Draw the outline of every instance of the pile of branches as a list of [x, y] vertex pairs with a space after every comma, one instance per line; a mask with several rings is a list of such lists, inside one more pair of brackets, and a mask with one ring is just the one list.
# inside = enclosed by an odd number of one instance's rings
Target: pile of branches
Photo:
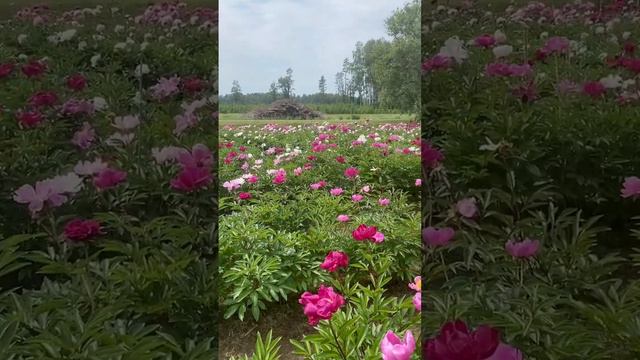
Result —
[[322, 113], [312, 110], [302, 104], [290, 99], [284, 99], [273, 102], [268, 108], [258, 109], [252, 112], [251, 117], [254, 119], [313, 119], [324, 117]]

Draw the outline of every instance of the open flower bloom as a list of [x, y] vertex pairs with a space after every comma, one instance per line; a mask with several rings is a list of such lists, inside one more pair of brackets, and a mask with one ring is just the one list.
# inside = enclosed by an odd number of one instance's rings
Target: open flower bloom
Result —
[[64, 228], [64, 234], [67, 239], [74, 241], [82, 241], [89, 240], [94, 237], [102, 233], [101, 230], [101, 226], [99, 222], [95, 220], [91, 220], [73, 219], [66, 224]]
[[426, 244], [433, 247], [437, 247], [446, 245], [452, 240], [455, 235], [455, 231], [450, 227], [440, 228], [432, 227], [428, 227], [423, 230], [422, 234], [423, 240]]
[[34, 217], [47, 206], [53, 208], [58, 207], [65, 203], [68, 199], [67, 195], [78, 192], [82, 186], [82, 179], [74, 173], [72, 173], [36, 182], [35, 186], [27, 184], [23, 185], [15, 191], [13, 199], [18, 203], [27, 204], [32, 216]]
[[421, 280], [421, 276], [416, 276], [414, 280], [414, 282], [409, 284], [409, 288], [410, 288], [418, 292], [422, 291], [421, 290], [421, 285], [422, 281]]
[[358, 228], [353, 231], [352, 234], [353, 239], [360, 241], [368, 240], [373, 238], [377, 232], [377, 228], [373, 226], [368, 226], [364, 224], [360, 224]]
[[414, 352], [415, 350], [415, 341], [411, 331], [407, 330], [402, 340], [392, 331], [388, 331], [383, 338], [380, 345], [383, 360], [409, 360]]
[[455, 360], [472, 359], [483, 360], [494, 354], [500, 342], [500, 338], [498, 330], [485, 325], [481, 325], [476, 329], [471, 331], [463, 321], [459, 321], [449, 322], [443, 325], [438, 335], [431, 339], [427, 340], [424, 353], [429, 360]]
[[347, 254], [343, 252], [337, 251], [330, 251], [328, 255], [325, 258], [324, 262], [320, 266], [321, 268], [330, 272], [334, 272], [340, 268], [344, 268], [348, 266], [349, 262], [349, 258]]
[[626, 198], [631, 198], [635, 199], [640, 198], [640, 178], [635, 176], [625, 178], [621, 192], [621, 197]]
[[326, 287], [321, 284], [317, 294], [314, 294], [307, 291], [302, 294], [299, 300], [299, 303], [304, 306], [304, 314], [307, 316], [309, 325], [316, 326], [320, 320], [329, 320], [338, 309], [345, 304], [344, 298], [340, 294], [336, 293], [332, 287]]
[[518, 258], [527, 258], [535, 256], [539, 252], [540, 246], [540, 242], [537, 240], [526, 239], [520, 242], [516, 242], [510, 239], [505, 245], [505, 250], [512, 256]]

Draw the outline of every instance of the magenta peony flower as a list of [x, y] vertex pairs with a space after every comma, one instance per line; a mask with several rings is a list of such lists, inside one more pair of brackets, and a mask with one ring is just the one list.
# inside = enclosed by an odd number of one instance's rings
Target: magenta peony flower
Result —
[[631, 198], [635, 199], [640, 198], [640, 178], [635, 176], [625, 178], [621, 192], [621, 197], [626, 198]]
[[479, 47], [485, 48], [489, 48], [494, 46], [496, 44], [496, 40], [494, 36], [488, 34], [484, 34], [480, 36], [479, 36], [474, 39], [474, 44]]
[[3, 63], [1, 64], [0, 65], [0, 79], [4, 78], [10, 75], [13, 71], [15, 67], [16, 66], [12, 63]]
[[352, 179], [358, 176], [359, 174], [359, 173], [358, 169], [353, 167], [348, 167], [344, 172], [345, 177]]
[[422, 71], [426, 73], [434, 70], [438, 70], [447, 69], [453, 66], [453, 59], [450, 57], [438, 54], [431, 58], [424, 61], [422, 65]]
[[47, 107], [55, 105], [58, 101], [58, 97], [55, 92], [51, 91], [40, 91], [33, 94], [28, 100], [30, 105], [34, 107]]
[[463, 321], [458, 320], [454, 322], [449, 322], [443, 325], [438, 335], [434, 338], [427, 340], [424, 353], [429, 360], [484, 360], [491, 356], [496, 350], [500, 342], [498, 330], [485, 325], [480, 325], [475, 331], [470, 331], [467, 326]]
[[422, 235], [423, 241], [428, 245], [432, 247], [437, 247], [446, 245], [452, 240], [455, 235], [455, 230], [449, 227], [441, 228], [432, 227], [428, 227], [422, 230]]
[[330, 251], [326, 257], [325, 257], [324, 261], [320, 266], [321, 268], [330, 272], [334, 272], [340, 268], [344, 268], [348, 266], [349, 262], [349, 258], [347, 254], [343, 252], [337, 251]]
[[511, 256], [519, 258], [527, 258], [535, 256], [539, 252], [540, 246], [540, 242], [537, 240], [526, 239], [520, 242], [516, 242], [510, 239], [505, 245], [505, 249]]
[[170, 183], [172, 188], [186, 192], [191, 192], [204, 187], [211, 183], [213, 179], [209, 169], [202, 167], [194, 167], [190, 166], [182, 169], [176, 178], [172, 179]]
[[485, 360], [523, 360], [523, 355], [521, 351], [504, 343], [500, 343], [496, 349], [496, 351], [489, 357]]
[[584, 93], [592, 97], [592, 98], [596, 98], [600, 97], [605, 94], [606, 90], [606, 87], [599, 81], [592, 81], [584, 84], [582, 89]]
[[79, 74], [75, 74], [67, 78], [66, 84], [68, 88], [73, 90], [75, 91], [79, 91], [83, 90], [86, 86], [87, 84], [87, 80], [83, 75]]
[[409, 360], [414, 352], [415, 350], [415, 341], [411, 331], [407, 330], [402, 340], [392, 331], [388, 331], [383, 338], [380, 345], [383, 360]]
[[81, 241], [88, 240], [100, 234], [101, 234], [101, 226], [99, 222], [95, 220], [89, 220], [75, 219], [70, 221], [65, 225], [64, 230], [64, 234], [67, 239], [74, 241]]
[[107, 168], [102, 170], [94, 176], [93, 181], [94, 185], [100, 190], [104, 190], [109, 189], [125, 181], [127, 177], [127, 173], [116, 169]]
[[21, 111], [16, 114], [19, 124], [26, 128], [32, 128], [38, 125], [44, 121], [43, 115], [37, 111]]
[[247, 192], [241, 192], [238, 194], [238, 198], [241, 200], [247, 200], [252, 198], [252, 197], [251, 193]]
[[352, 237], [357, 241], [362, 241], [371, 239], [375, 236], [377, 232], [377, 228], [374, 226], [368, 226], [364, 224], [361, 224], [352, 233]]
[[47, 69], [47, 68], [46, 64], [40, 61], [35, 61], [33, 60], [28, 63], [22, 66], [21, 70], [22, 70], [23, 74], [30, 78], [38, 77], [42, 75]]
[[428, 141], [422, 140], [421, 143], [421, 153], [422, 163], [425, 168], [430, 169], [436, 168], [439, 164], [444, 158], [443, 154], [439, 150], [432, 146]]
[[313, 294], [307, 291], [302, 294], [299, 300], [299, 303], [304, 306], [304, 313], [308, 319], [308, 323], [313, 326], [317, 325], [320, 320], [330, 320], [334, 313], [338, 311], [340, 307], [344, 305], [344, 298], [339, 294], [334, 291], [332, 287], [326, 287], [321, 284], [317, 294]]

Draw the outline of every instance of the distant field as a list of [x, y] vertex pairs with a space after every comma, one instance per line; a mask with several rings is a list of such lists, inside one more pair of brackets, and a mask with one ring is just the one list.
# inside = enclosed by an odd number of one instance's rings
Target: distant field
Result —
[[372, 123], [391, 122], [403, 122], [415, 120], [415, 115], [409, 114], [376, 114], [354, 115], [359, 118], [353, 119], [351, 114], [338, 114], [326, 115], [326, 118], [314, 120], [294, 120], [286, 119], [264, 120], [258, 120], [248, 119], [246, 114], [220, 114], [220, 125], [227, 125], [250, 124], [265, 124], [277, 122], [283, 124], [322, 123], [322, 122], [339, 123], [352, 123], [363, 122], [367, 119], [370, 119]]

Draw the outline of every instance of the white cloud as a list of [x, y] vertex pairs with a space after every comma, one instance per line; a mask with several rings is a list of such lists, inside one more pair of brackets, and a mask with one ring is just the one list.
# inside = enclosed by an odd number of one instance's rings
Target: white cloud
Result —
[[229, 93], [233, 80], [238, 80], [245, 93], [267, 91], [270, 83], [283, 75], [289, 66], [294, 70], [294, 87], [297, 94], [316, 92], [320, 75], [326, 76], [330, 91], [334, 88], [334, 75], [340, 70], [344, 57], [350, 57], [357, 41], [365, 42], [370, 39], [386, 37], [384, 22], [394, 10], [403, 6], [408, 0], [227, 0], [221, 0], [220, 5], [220, 86], [222, 94]]

